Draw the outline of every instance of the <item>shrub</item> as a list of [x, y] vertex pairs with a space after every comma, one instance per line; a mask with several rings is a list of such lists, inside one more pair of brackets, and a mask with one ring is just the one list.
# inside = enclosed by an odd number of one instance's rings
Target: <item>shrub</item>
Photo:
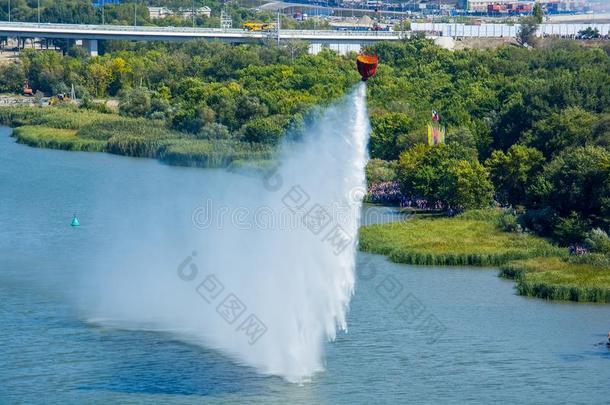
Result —
[[133, 89], [127, 90], [120, 96], [119, 111], [122, 115], [136, 117], [143, 117], [147, 115], [151, 108], [151, 99], [149, 91], [141, 88], [137, 88]]
[[260, 117], [252, 120], [245, 124], [243, 129], [244, 141], [267, 144], [277, 144], [281, 138], [284, 130], [278, 122], [277, 117]]
[[508, 232], [521, 232], [522, 228], [518, 221], [517, 216], [513, 213], [509, 211], [505, 211], [502, 215], [499, 216], [498, 221], [498, 225], [501, 230]]
[[366, 172], [367, 184], [370, 186], [377, 183], [387, 182], [396, 180], [397, 176], [396, 172], [398, 167], [398, 161], [387, 161], [379, 159], [371, 159], [367, 164], [366, 168]]
[[590, 222], [581, 218], [576, 212], [572, 212], [567, 218], [558, 218], [554, 227], [553, 234], [554, 238], [561, 244], [566, 245], [573, 243], [579, 243], [583, 241], [587, 235], [587, 232], [590, 226]]
[[524, 214], [519, 216], [519, 221], [522, 227], [542, 236], [549, 236], [552, 234], [554, 225], [557, 217], [556, 212], [550, 208], [546, 208], [542, 209], [533, 209], [527, 210]]
[[222, 124], [216, 123], [210, 123], [212, 124], [207, 124], [202, 128], [200, 132], [195, 135], [196, 138], [201, 139], [229, 139], [231, 134], [228, 128]]
[[605, 231], [599, 228], [595, 228], [587, 234], [584, 240], [584, 245], [592, 252], [596, 252], [604, 254], [610, 254], [610, 239]]

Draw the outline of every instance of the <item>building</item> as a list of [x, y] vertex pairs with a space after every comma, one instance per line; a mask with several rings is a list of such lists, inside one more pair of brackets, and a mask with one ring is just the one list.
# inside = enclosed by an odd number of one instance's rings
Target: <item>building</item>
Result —
[[173, 11], [166, 7], [148, 7], [149, 15], [150, 19], [159, 19], [174, 15]]
[[532, 12], [535, 3], [538, 2], [547, 13], [565, 13], [581, 11], [585, 11], [587, 4], [585, 0], [540, 0], [536, 1], [526, 0], [467, 0], [467, 10], [472, 13], [509, 14], [528, 14]]
[[[181, 17], [185, 19], [189, 19], [193, 17], [193, 9], [183, 9], [173, 10], [166, 7], [148, 7], [150, 19], [159, 19], [171, 16], [177, 16]], [[199, 16], [210, 17], [211, 13], [210, 7], [205, 6], [194, 9], [195, 16]]]
[[475, 13], [501, 13], [524, 14], [531, 13], [534, 3], [533, 1], [503, 0], [467, 0], [467, 11]]

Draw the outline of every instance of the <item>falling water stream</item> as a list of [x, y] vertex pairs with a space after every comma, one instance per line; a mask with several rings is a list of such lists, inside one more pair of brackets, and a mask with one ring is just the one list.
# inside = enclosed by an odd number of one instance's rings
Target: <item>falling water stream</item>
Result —
[[[338, 330], [347, 330], [346, 315], [353, 292], [357, 234], [365, 182], [364, 168], [367, 160], [369, 125], [366, 107], [366, 86], [362, 82], [350, 94], [324, 111], [305, 131], [301, 139], [283, 144], [278, 165], [263, 175], [245, 176], [241, 173], [221, 172], [204, 184], [205, 192], [196, 206], [168, 207], [155, 201], [143, 202], [137, 211], [149, 213], [150, 220], [134, 234], [131, 222], [127, 222], [113, 237], [115, 248], [104, 252], [95, 272], [97, 291], [82, 302], [86, 317], [93, 323], [119, 328], [170, 332], [180, 339], [218, 349], [244, 364], [254, 367], [263, 373], [282, 376], [290, 381], [306, 381], [314, 373], [323, 369], [323, 347], [327, 339], [333, 340]], [[191, 223], [185, 226], [172, 221], [172, 214], [190, 217]], [[181, 190], [181, 194], [194, 195], [200, 191]], [[166, 200], [179, 199], [178, 195], [165, 195]]]

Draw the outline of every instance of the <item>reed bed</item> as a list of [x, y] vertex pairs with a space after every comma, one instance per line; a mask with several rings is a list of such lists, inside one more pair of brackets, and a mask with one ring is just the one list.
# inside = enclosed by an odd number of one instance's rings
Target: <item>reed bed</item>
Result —
[[[503, 232], [497, 228], [495, 220], [471, 219], [467, 216], [452, 218], [416, 218], [404, 221], [378, 225], [365, 226], [360, 229], [360, 249], [364, 251], [388, 256], [390, 260], [400, 263], [422, 265], [439, 265], [444, 266], [459, 265], [482, 266], [498, 266], [513, 260], [542, 256], [562, 256], [564, 251], [541, 238], [527, 234]], [[479, 217], [494, 218], [493, 214], [488, 213]]]
[[514, 279], [516, 283], [516, 289], [520, 295], [531, 296], [545, 299], [586, 302], [610, 303], [610, 268], [597, 266], [592, 264], [576, 263], [564, 257], [540, 257], [524, 260], [513, 261], [502, 266], [500, 270], [500, 276]]
[[135, 157], [156, 158], [168, 164], [177, 165], [216, 168], [236, 165], [246, 166], [246, 162], [268, 161], [273, 157], [275, 150], [273, 146], [226, 140], [215, 141], [195, 139], [190, 135], [171, 130], [164, 126], [163, 121], [124, 117], [114, 114], [106, 114], [94, 111], [79, 109], [73, 106], [66, 105], [58, 107], [14, 107], [0, 108], [0, 124], [17, 127], [13, 134], [20, 142], [31, 146], [71, 150], [96, 151], [105, 151], [110, 153]]
[[18, 142], [31, 146], [55, 149], [60, 149], [72, 151], [77, 151], [100, 152], [105, 151], [106, 147], [106, 143], [101, 141], [77, 138], [75, 130], [33, 126], [23, 126], [14, 130], [13, 135], [16, 137]]
[[244, 161], [265, 161], [271, 159], [274, 153], [274, 148], [266, 145], [234, 141], [218, 141], [196, 140], [181, 140], [173, 142], [166, 147], [161, 153], [160, 159], [169, 164], [187, 166], [193, 166], [210, 168], [227, 167], [236, 162], [240, 164]]
[[94, 111], [81, 109], [70, 105], [56, 107], [31, 107], [25, 106], [0, 108], [0, 124], [10, 126], [37, 125], [60, 129], [72, 129], [76, 130], [91, 122], [108, 120], [112, 119], [112, 115], [99, 113]]

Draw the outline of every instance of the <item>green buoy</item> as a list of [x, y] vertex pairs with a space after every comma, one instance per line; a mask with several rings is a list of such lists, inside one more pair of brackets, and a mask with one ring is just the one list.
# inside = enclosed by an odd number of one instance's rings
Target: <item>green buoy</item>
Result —
[[73, 220], [72, 218], [71, 225], [72, 227], [76, 227], [80, 226], [80, 224], [78, 219], [76, 215], [73, 215]]

